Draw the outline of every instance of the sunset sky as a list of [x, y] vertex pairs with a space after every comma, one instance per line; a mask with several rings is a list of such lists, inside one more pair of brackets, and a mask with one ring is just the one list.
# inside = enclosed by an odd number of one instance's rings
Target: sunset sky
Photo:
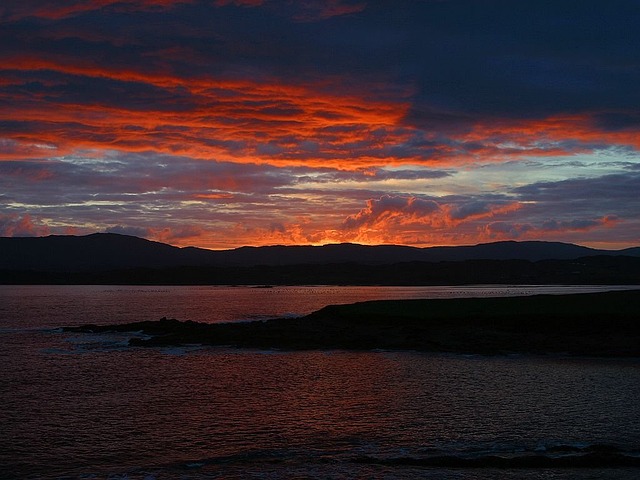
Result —
[[180, 246], [192, 245], [216, 249], [265, 244], [390, 243], [420, 246], [473, 244], [501, 240], [555, 240], [611, 249], [640, 245], [640, 0], [619, 0], [1, 0], [0, 5], [0, 237], [109, 232], [131, 234]]

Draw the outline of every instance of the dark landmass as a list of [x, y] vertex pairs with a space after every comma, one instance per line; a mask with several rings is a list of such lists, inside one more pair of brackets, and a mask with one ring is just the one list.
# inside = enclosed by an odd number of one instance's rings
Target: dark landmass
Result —
[[499, 242], [472, 246], [419, 248], [393, 245], [369, 246], [349, 244], [305, 246], [242, 247], [234, 250], [214, 251], [190, 247], [180, 248], [135, 237], [115, 234], [95, 234], [86, 236], [57, 236], [26, 238], [0, 238], [0, 284], [113, 284], [158, 285], [291, 285], [297, 284], [370, 285], [450, 285], [490, 283], [499, 284], [640, 284], [640, 247], [616, 251], [600, 250], [559, 242]]
[[370, 246], [353, 244], [332, 244], [321, 246], [283, 246], [243, 247], [230, 250], [210, 250], [192, 247], [180, 248], [131, 236], [107, 233], [99, 233], [85, 236], [0, 237], [0, 270], [28, 270], [73, 272], [138, 268], [161, 268], [181, 266], [230, 266], [235, 267], [354, 263], [370, 265], [385, 265], [410, 262], [430, 262], [480, 260], [525, 260], [533, 262], [543, 260], [567, 260], [599, 255], [619, 255], [640, 257], [640, 248], [630, 248], [622, 250], [601, 250], [560, 242], [528, 241], [522, 242], [508, 241], [465, 246], [416, 248], [407, 246], [387, 245]]
[[132, 236], [105, 233], [82, 236], [65, 235], [61, 236], [52, 235], [45, 237], [0, 237], [0, 269], [18, 271], [63, 272], [84, 272], [133, 268], [138, 267], [161, 268], [189, 265], [203, 265], [212, 264], [213, 256], [216, 252], [194, 248], [181, 248]]
[[524, 260], [472, 260], [453, 262], [408, 262], [386, 265], [373, 265], [353, 263], [234, 267], [197, 267], [137, 268], [114, 270], [76, 272], [24, 270], [0, 270], [0, 284], [72, 284], [115, 285], [361, 285], [458, 285], [485, 284], [545, 284], [640, 285], [640, 257], [608, 256], [594, 256], [568, 260], [544, 260], [535, 262]]
[[567, 295], [542, 295], [518, 297], [384, 301], [375, 301], [327, 307], [301, 318], [275, 319], [261, 322], [210, 324], [166, 319], [118, 325], [87, 325], [79, 327], [67, 327], [65, 331], [84, 332], [141, 332], [152, 337], [130, 339], [131, 346], [173, 346], [194, 344], [266, 349], [303, 350], [313, 349], [382, 350], [407, 350], [491, 355], [516, 353], [614, 357], [640, 357], [640, 290]]

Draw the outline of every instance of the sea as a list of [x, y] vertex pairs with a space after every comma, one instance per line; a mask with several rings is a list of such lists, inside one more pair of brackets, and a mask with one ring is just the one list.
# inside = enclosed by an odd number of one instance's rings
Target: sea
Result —
[[[95, 334], [63, 332], [62, 326], [123, 323], [164, 317], [205, 322], [239, 322], [305, 315], [326, 305], [379, 299], [448, 298], [575, 293], [639, 287], [587, 286], [505, 286], [483, 285], [458, 287], [235, 286], [0, 286], [0, 479], [9, 479], [406, 479], [639, 479], [640, 471], [640, 359], [587, 358], [518, 355], [494, 356], [419, 353], [408, 351], [300, 351], [258, 350], [188, 345], [177, 348], [128, 347], [128, 340], [137, 334]], [[593, 459], [574, 463], [574, 457]]]

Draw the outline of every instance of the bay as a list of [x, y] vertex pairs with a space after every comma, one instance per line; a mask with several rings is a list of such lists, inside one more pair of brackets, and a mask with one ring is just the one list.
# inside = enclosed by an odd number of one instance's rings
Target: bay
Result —
[[163, 317], [211, 323], [218, 322], [255, 320], [275, 317], [304, 315], [330, 304], [342, 304], [370, 300], [393, 299], [476, 297], [597, 292], [606, 290], [639, 288], [633, 286], [563, 285], [501, 285], [390, 287], [360, 286], [276, 286], [271, 288], [222, 286], [150, 286], [50, 285], [42, 286], [20, 285], [0, 285], [0, 328], [58, 327], [79, 325], [87, 323], [123, 323], [145, 320], [155, 320]]
[[543, 457], [547, 459], [602, 452], [629, 458], [640, 457], [640, 361], [636, 359], [599, 359], [519, 356], [503, 357], [421, 354], [412, 352], [357, 352], [339, 351], [285, 352], [192, 347], [156, 349], [131, 348], [126, 345], [129, 336], [61, 333], [60, 326], [87, 323], [120, 323], [169, 317], [209, 322], [238, 321], [305, 314], [329, 304], [392, 298], [440, 298], [596, 291], [612, 287], [582, 286], [482, 286], [462, 287], [135, 287], [101, 286], [0, 286], [0, 399], [0, 478], [127, 478], [132, 479], [203, 478], [517, 478], [538, 479], [637, 478], [640, 469], [628, 466], [579, 468], [454, 468], [429, 466], [429, 459], [447, 457], [463, 463], [474, 459]]

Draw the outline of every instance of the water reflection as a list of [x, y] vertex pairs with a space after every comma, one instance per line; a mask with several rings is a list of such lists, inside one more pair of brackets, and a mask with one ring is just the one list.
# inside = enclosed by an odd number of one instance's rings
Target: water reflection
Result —
[[[42, 327], [62, 321], [48, 302], [53, 302], [79, 322], [89, 315], [122, 319], [119, 312], [127, 308], [136, 319], [172, 304], [163, 292], [143, 292], [140, 303], [107, 307], [109, 295], [95, 295], [94, 289], [38, 297], [42, 291], [35, 288], [27, 298], [40, 305], [11, 300], [9, 310], [23, 314], [54, 315], [31, 319], [37, 329], [8, 329], [2, 332], [0, 382], [3, 406], [0, 416], [0, 478], [77, 478], [88, 476], [126, 475], [129, 479], [160, 478], [451, 478], [540, 478], [536, 472], [448, 470], [385, 465], [385, 459], [421, 459], [444, 454], [466, 458], [496, 455], [560, 455], [601, 444], [636, 456], [640, 439], [640, 362], [636, 359], [617, 360], [529, 357], [489, 357], [423, 354], [404, 352], [268, 352], [211, 348], [173, 350], [116, 348], [105, 339], [83, 339]], [[178, 305], [192, 298], [202, 308], [214, 309], [206, 293], [180, 291], [173, 300]], [[572, 477], [556, 471], [545, 478], [607, 478], [611, 470], [584, 469]], [[637, 470], [615, 469], [619, 478], [636, 478]]]
[[205, 322], [238, 321], [307, 314], [330, 304], [342, 304], [369, 300], [423, 298], [439, 298], [528, 295], [540, 293], [571, 293], [635, 288], [631, 286], [487, 286], [386, 287], [330, 286], [298, 286], [261, 289], [242, 287], [197, 286], [193, 287], [165, 287], [59, 286], [9, 286], [0, 286], [0, 328], [53, 328], [65, 325], [78, 325], [88, 323], [124, 323], [145, 320], [156, 320], [163, 317]]
[[400, 456], [420, 457], [437, 451], [466, 455], [472, 452], [532, 450], [555, 444], [613, 444], [631, 448], [640, 441], [640, 422], [640, 408], [635, 400], [640, 396], [640, 365], [634, 361], [602, 362], [561, 361], [537, 358], [491, 358], [392, 353], [311, 352], [281, 353], [204, 349], [183, 356], [167, 355], [158, 350], [94, 353], [91, 358], [59, 355], [33, 356], [22, 372], [33, 381], [17, 384], [11, 394], [13, 423], [2, 443], [6, 464], [25, 474], [89, 473], [97, 471], [127, 471], [141, 466], [182, 465], [191, 462], [213, 465], [225, 458], [278, 461], [326, 461], [346, 463], [361, 455], [382, 459]]

